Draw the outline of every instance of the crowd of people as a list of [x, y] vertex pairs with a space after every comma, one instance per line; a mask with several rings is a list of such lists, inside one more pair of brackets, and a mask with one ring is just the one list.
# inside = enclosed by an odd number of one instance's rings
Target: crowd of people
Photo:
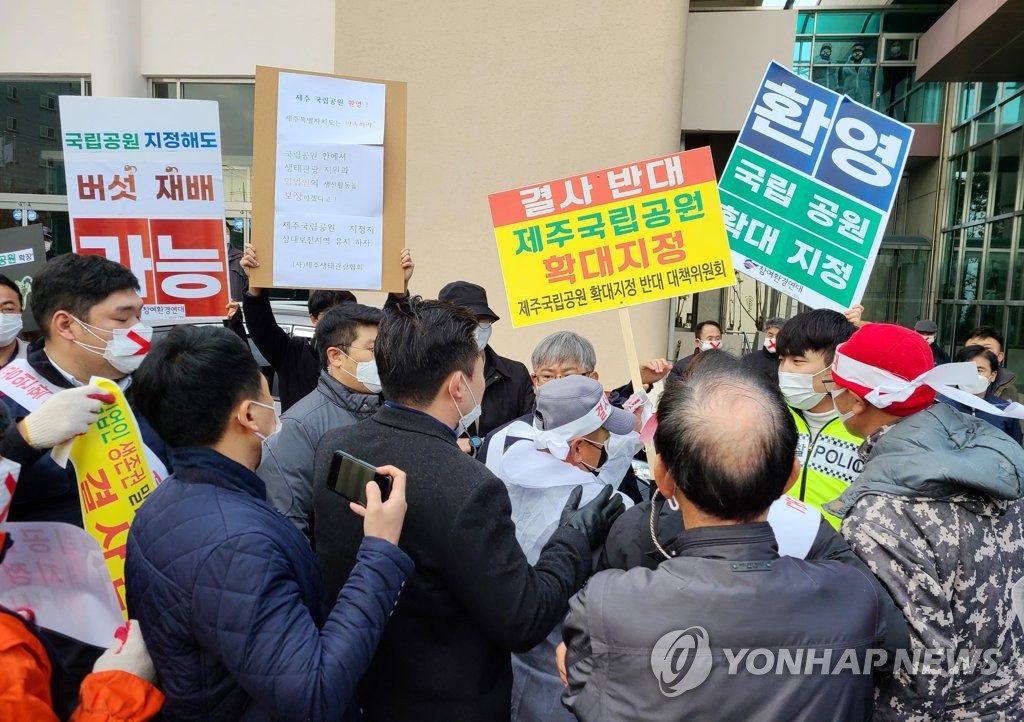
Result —
[[[654, 357], [635, 370], [648, 396], [628, 383], [607, 392], [598, 373], [595, 346], [578, 333], [561, 329], [540, 340], [527, 365], [499, 355], [489, 344], [498, 316], [480, 285], [455, 279], [433, 300], [408, 294], [415, 264], [405, 250], [406, 294], [391, 294], [383, 309], [361, 304], [349, 291], [316, 291], [309, 300], [313, 339], [292, 338], [278, 327], [265, 291], [240, 283], [240, 308], [223, 326], [177, 326], [152, 343], [133, 273], [99, 256], [60, 255], [36, 277], [31, 305], [41, 336], [27, 344], [18, 339], [23, 301], [16, 286], [0, 276], [0, 364], [22, 363], [52, 388], [44, 402], [27, 405], [2, 397], [0, 455], [21, 465], [7, 520], [83, 525], [75, 469], [57, 463], [51, 450], [87, 431], [111, 396], [91, 380], [109, 378], [126, 393], [159, 484], [139, 507], [128, 533], [124, 567], [128, 622], [106, 651], [38, 625], [30, 609], [0, 610], [0, 718], [102, 720], [187, 719], [406, 720], [795, 720], [1024, 719], [1024, 459], [1017, 392], [999, 331], [984, 325], [969, 332], [953, 362], [937, 364], [934, 322], [910, 329], [823, 309], [763, 321], [763, 346], [740, 360], [727, 352], [723, 326], [712, 319], [696, 325], [693, 354], [674, 362]], [[338, 491], [339, 460], [365, 465], [356, 493]], [[275, 372], [282, 412], [247, 342], [251, 341]], [[260, 264], [251, 246], [239, 258], [243, 274]]]

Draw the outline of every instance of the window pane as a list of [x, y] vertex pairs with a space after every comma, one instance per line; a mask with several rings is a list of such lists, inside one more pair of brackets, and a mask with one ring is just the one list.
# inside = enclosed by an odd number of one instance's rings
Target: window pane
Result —
[[968, 211], [967, 222], [977, 221], [987, 217], [987, 213], [992, 163], [992, 144], [990, 143], [978, 148], [970, 154], [972, 168], [970, 194], [968, 202]]
[[939, 318], [937, 322], [939, 329], [938, 337], [946, 350], [954, 353], [962, 347], [968, 332], [976, 326], [977, 309], [976, 305], [960, 304], [942, 304], [939, 308]]
[[799, 13], [798, 15], [796, 29], [796, 34], [809, 34], [813, 32], [814, 24], [814, 13]]
[[1000, 106], [999, 129], [1000, 132], [1021, 122], [1021, 107], [1024, 100], [1024, 96], [1019, 95]]
[[1004, 365], [1019, 376], [1024, 376], [1024, 307], [1009, 307], [1007, 311], [1008, 319], [1006, 338]]
[[932, 12], [913, 13], [887, 12], [884, 17], [884, 32], [889, 33], [924, 33], [933, 25], [935, 20], [940, 16], [942, 12], [930, 11]]
[[979, 83], [979, 110], [984, 109], [991, 105], [996, 101], [999, 85], [998, 83], [989, 82], [989, 83]]
[[811, 75], [811, 70], [810, 66], [806, 65], [798, 65], [793, 67], [793, 72], [802, 78], [810, 80]]
[[943, 249], [942, 264], [938, 280], [937, 297], [941, 299], [955, 299], [956, 288], [955, 288], [959, 247], [960, 232], [946, 233], [943, 240]]
[[953, 133], [952, 142], [952, 147], [951, 152], [955, 154], [960, 152], [966, 148], [969, 144], [968, 142], [970, 131], [970, 125], [965, 125]]
[[967, 250], [964, 255], [963, 262], [960, 287], [960, 298], [967, 300], [977, 300], [978, 296], [982, 256], [982, 251], [980, 250]]
[[978, 116], [975, 122], [975, 143], [980, 143], [994, 136], [996, 128], [995, 123], [996, 113], [996, 109], [992, 109]]
[[163, 99], [177, 99], [177, 84], [172, 82], [153, 82], [153, 97]]
[[224, 196], [226, 201], [251, 201], [251, 180], [254, 98], [255, 85], [251, 83], [204, 83], [182, 82], [181, 87], [182, 98], [190, 99], [215, 100], [219, 105], [224, 171]]
[[954, 159], [951, 163], [950, 200], [946, 226], [953, 226], [958, 225], [962, 222], [963, 204], [966, 196], [967, 180], [967, 154]]
[[880, 29], [880, 13], [830, 13], [819, 13], [817, 17], [816, 34], [837, 34], [841, 33], [854, 34], [878, 33]]
[[1005, 98], [1015, 93], [1024, 87], [1024, 83], [1020, 82], [1004, 82], [1002, 85], [1002, 92], [1001, 97]]
[[980, 314], [979, 325], [991, 325], [1002, 330], [1005, 307], [1001, 305], [986, 305], [980, 306]]
[[975, 83], [965, 83], [961, 85], [958, 106], [958, 112], [957, 116], [960, 122], [965, 122], [975, 114], [974, 103], [976, 95]]
[[62, 194], [66, 194], [58, 101], [60, 95], [81, 95], [81, 80], [31, 82], [9, 81], [0, 82], [0, 187], [0, 193]]
[[797, 41], [794, 46], [794, 52], [793, 63], [808, 63], [811, 61], [812, 47], [812, 43], [808, 41]]
[[983, 291], [984, 300], [999, 301], [1006, 299], [1011, 248], [1012, 218], [990, 224], [989, 251], [985, 271], [985, 283]]
[[997, 141], [997, 166], [996, 170], [993, 215], [999, 215], [1017, 210], [1016, 203], [1016, 196], [1020, 165], [1021, 144], [1024, 131], [1019, 129]]

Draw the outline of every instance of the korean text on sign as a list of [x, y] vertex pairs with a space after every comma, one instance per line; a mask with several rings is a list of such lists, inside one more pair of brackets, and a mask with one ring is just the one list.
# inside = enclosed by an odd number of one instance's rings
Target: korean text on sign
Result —
[[514, 326], [521, 326], [627, 306], [732, 284], [734, 280], [709, 148], [704, 148], [494, 194], [488, 197]]
[[794, 74], [774, 62], [768, 68], [719, 185], [732, 258], [738, 269], [808, 305], [843, 310], [859, 302], [867, 285], [908, 154], [913, 131], [906, 126]]
[[218, 104], [212, 102], [121, 98], [61, 97], [60, 104], [72, 236], [75, 253], [101, 254], [130, 268], [139, 280], [144, 303], [144, 319], [163, 323], [222, 319], [228, 295]]
[[124, 588], [124, 564], [127, 533], [136, 510], [156, 485], [136, 420], [117, 384], [105, 379], [91, 380], [116, 397], [114, 403], [103, 406], [98, 419], [85, 434], [76, 438], [71, 448], [70, 456], [75, 468], [85, 528], [100, 544], [122, 611], [126, 610]]

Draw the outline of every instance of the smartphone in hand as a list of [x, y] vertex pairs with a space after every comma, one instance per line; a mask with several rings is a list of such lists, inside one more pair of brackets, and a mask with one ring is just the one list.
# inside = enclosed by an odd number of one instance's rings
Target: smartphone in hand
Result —
[[348, 500], [365, 507], [367, 503], [365, 485], [370, 481], [376, 482], [380, 488], [382, 501], [386, 501], [390, 493], [393, 480], [390, 475], [377, 474], [375, 466], [354, 457], [339, 449], [334, 453], [327, 481], [328, 488]]

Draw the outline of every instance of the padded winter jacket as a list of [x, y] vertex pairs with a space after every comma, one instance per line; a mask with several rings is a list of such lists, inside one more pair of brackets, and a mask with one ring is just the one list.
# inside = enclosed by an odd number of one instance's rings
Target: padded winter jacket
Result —
[[138, 620], [167, 698], [164, 715], [169, 719], [261, 720], [266, 719], [336, 720], [353, 717], [355, 689], [373, 654], [405, 580], [412, 573], [412, 561], [397, 547], [379, 538], [363, 538], [353, 570], [332, 609], [323, 604], [321, 572], [308, 542], [292, 524], [265, 501], [265, 485], [254, 473], [209, 448], [174, 449], [175, 473], [148, 497], [137, 513], [129, 532], [126, 562], [126, 591], [129, 613]]

